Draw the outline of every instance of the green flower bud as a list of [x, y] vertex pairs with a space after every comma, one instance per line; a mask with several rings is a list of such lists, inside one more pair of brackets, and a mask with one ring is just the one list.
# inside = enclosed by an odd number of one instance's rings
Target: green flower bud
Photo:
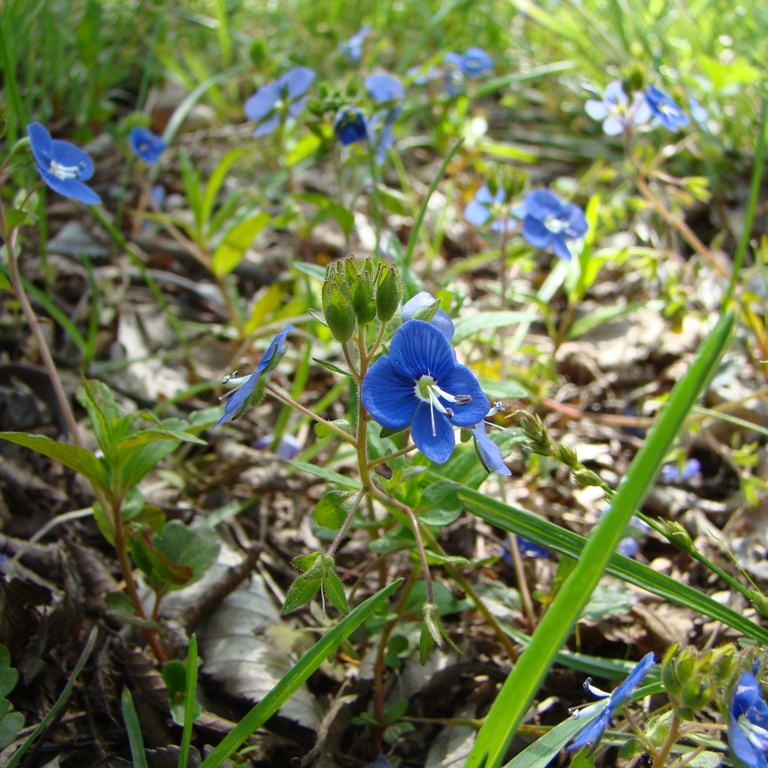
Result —
[[707, 681], [697, 676], [693, 676], [683, 687], [680, 697], [683, 708], [693, 710], [698, 710], [708, 705], [712, 697], [712, 690]]
[[679, 643], [675, 643], [666, 652], [661, 664], [661, 679], [665, 689], [670, 696], [677, 699], [682, 689], [681, 681], [677, 678], [677, 655], [679, 651]]
[[683, 526], [676, 521], [661, 521], [667, 528], [666, 534], [670, 542], [683, 551], [689, 551], [692, 547], [692, 542], [690, 536]]
[[712, 651], [711, 656], [711, 672], [716, 681], [723, 681], [729, 678], [733, 670], [735, 658], [735, 648], [733, 644], [728, 644]]
[[323, 289], [323, 309], [326, 322], [334, 338], [342, 343], [346, 343], [353, 335], [356, 325], [356, 318], [354, 310], [349, 300], [336, 281], [328, 277]]
[[362, 274], [357, 276], [351, 286], [352, 304], [358, 323], [361, 328], [369, 324], [376, 316], [377, 308], [374, 300], [373, 287], [367, 275]]
[[686, 684], [693, 677], [698, 659], [698, 655], [695, 649], [688, 647], [679, 654], [676, 664], [676, 674], [677, 678], [682, 684]]
[[376, 310], [379, 320], [385, 323], [389, 321], [399, 309], [402, 299], [403, 289], [399, 273], [396, 267], [388, 265], [383, 265], [379, 273], [378, 282], [376, 293]]

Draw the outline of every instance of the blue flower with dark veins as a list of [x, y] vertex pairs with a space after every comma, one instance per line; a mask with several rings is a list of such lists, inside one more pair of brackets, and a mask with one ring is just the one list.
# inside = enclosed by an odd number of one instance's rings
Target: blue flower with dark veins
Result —
[[259, 123], [253, 135], [257, 137], [271, 133], [279, 126], [284, 114], [296, 118], [304, 108], [307, 99], [306, 92], [316, 76], [314, 71], [306, 67], [295, 67], [276, 81], [266, 84], [257, 90], [255, 94], [246, 101], [244, 109], [246, 115], [250, 120]]
[[454, 52], [450, 52], [445, 55], [444, 61], [458, 69], [465, 76], [473, 79], [478, 77], [493, 67], [493, 61], [486, 51], [478, 47], [472, 47], [463, 54], [458, 54]]
[[690, 122], [690, 118], [684, 113], [682, 109], [670, 96], [660, 89], [652, 85], [648, 85], [645, 90], [645, 98], [653, 116], [653, 124], [658, 125], [662, 125], [672, 131], [677, 131], [679, 127], [685, 126]]
[[491, 229], [497, 232], [509, 231], [518, 225], [514, 211], [505, 211], [502, 206], [505, 200], [505, 194], [503, 189], [499, 188], [493, 197], [487, 185], [478, 189], [473, 200], [468, 203], [464, 211], [465, 218], [472, 224], [478, 227], [485, 225], [492, 218]]
[[366, 91], [374, 103], [379, 104], [384, 104], [401, 100], [404, 96], [404, 89], [402, 84], [398, 78], [388, 73], [378, 73], [366, 77], [365, 84]]
[[583, 210], [576, 204], [563, 202], [549, 190], [541, 189], [527, 194], [522, 205], [517, 207], [513, 213], [522, 217], [522, 235], [527, 242], [537, 248], [543, 249], [551, 245], [557, 257], [569, 261], [572, 257], [566, 241], [579, 239], [587, 232], [588, 226]]
[[367, 123], [364, 115], [358, 108], [350, 106], [344, 106], [338, 110], [337, 114], [334, 121], [334, 132], [341, 144], [346, 146], [366, 139], [368, 134], [367, 127]]
[[40, 123], [34, 122], [27, 125], [27, 132], [38, 172], [47, 186], [66, 197], [91, 205], [101, 203], [101, 197], [83, 182], [91, 178], [94, 172], [93, 162], [87, 153], [67, 141], [52, 139], [48, 131]]
[[[437, 300], [429, 293], [425, 291], [421, 291], [404, 303], [401, 309], [401, 315], [404, 323], [411, 320], [418, 313], [434, 305]], [[454, 334], [455, 328], [450, 316], [443, 310], [439, 308], [428, 322], [429, 322], [440, 330], [445, 336], [449, 342]], [[426, 319], [423, 317], [417, 317], [416, 319]]]
[[338, 47], [339, 53], [345, 57], [348, 63], [353, 64], [357, 64], [362, 58], [363, 50], [363, 46], [365, 39], [371, 31], [371, 26], [365, 23], [358, 32], [346, 41], [341, 42]]
[[764, 700], [760, 683], [752, 673], [744, 672], [732, 692], [728, 710], [727, 733], [731, 754], [738, 766], [745, 766], [749, 768], [766, 768], [768, 764], [768, 706]]
[[598, 716], [587, 725], [574, 739], [568, 747], [568, 751], [576, 751], [587, 745], [592, 752], [602, 737], [612, 718], [628, 703], [633, 692], [640, 684], [655, 662], [655, 655], [651, 652], [642, 658], [624, 681], [610, 694], [594, 687], [591, 682], [591, 678], [588, 678], [584, 685], [585, 689], [598, 698], [609, 698], [608, 702]]
[[642, 94], [636, 94], [631, 105], [620, 80], [615, 80], [608, 84], [604, 90], [602, 100], [591, 99], [586, 101], [585, 110], [589, 116], [596, 120], [603, 120], [603, 132], [611, 136], [623, 133], [628, 126], [641, 125], [649, 121], [652, 115], [650, 107]]
[[455, 448], [454, 426], [469, 428], [478, 424], [489, 410], [489, 403], [476, 378], [468, 368], [458, 363], [450, 344], [441, 330], [423, 320], [411, 320], [401, 326], [392, 339], [388, 354], [377, 359], [366, 374], [361, 387], [361, 401], [372, 418], [387, 429], [397, 431], [410, 427], [413, 441], [422, 453], [436, 463], [445, 463]]
[[128, 141], [131, 151], [138, 157], [148, 163], [155, 163], [166, 148], [166, 143], [162, 138], [144, 127], [138, 126], [131, 130]]
[[285, 340], [289, 331], [293, 330], [293, 326], [289, 325], [274, 337], [253, 373], [246, 377], [224, 379], [226, 384], [239, 384], [239, 387], [226, 395], [227, 399], [224, 414], [213, 426], [213, 429], [221, 424], [241, 416], [249, 406], [251, 397], [254, 393], [262, 375], [268, 376], [273, 367], [277, 364], [276, 356], [281, 355], [284, 351]]

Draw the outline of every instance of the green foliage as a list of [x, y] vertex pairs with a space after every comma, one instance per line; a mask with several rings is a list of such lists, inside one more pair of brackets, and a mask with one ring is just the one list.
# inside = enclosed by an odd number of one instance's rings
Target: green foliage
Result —
[[[172, 660], [163, 665], [162, 676], [168, 692], [170, 710], [175, 724], [185, 726], [185, 714], [187, 707], [188, 671], [187, 664], [178, 660]], [[202, 707], [193, 697], [192, 704], [192, 721], [196, 720], [202, 713]]]
[[24, 716], [20, 713], [13, 710], [13, 706], [7, 697], [14, 689], [18, 680], [18, 672], [11, 665], [10, 653], [4, 645], [0, 645], [0, 749], [3, 749], [14, 741], [18, 732], [24, 726]]
[[345, 614], [349, 612], [349, 608], [341, 581], [335, 571], [335, 562], [333, 557], [320, 552], [316, 552], [308, 555], [299, 556], [293, 560], [294, 565], [305, 572], [294, 581], [287, 593], [282, 613], [287, 614], [310, 602], [316, 593], [321, 589], [338, 611]]

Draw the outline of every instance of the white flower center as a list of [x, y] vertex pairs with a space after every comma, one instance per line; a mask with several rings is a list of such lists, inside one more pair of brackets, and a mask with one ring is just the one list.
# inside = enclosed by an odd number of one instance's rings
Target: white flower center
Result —
[[545, 226], [552, 234], [558, 234], [568, 229], [568, 221], [564, 219], [554, 216], [547, 216], [544, 221]]
[[78, 179], [84, 167], [84, 162], [74, 166], [66, 166], [55, 161], [56, 160], [51, 160], [48, 170], [58, 178], [63, 180], [70, 179]]
[[432, 428], [432, 436], [436, 437], [435, 410], [442, 414], [446, 415], [449, 419], [453, 418], [454, 413], [452, 409], [443, 405], [439, 398], [451, 403], [459, 405], [465, 405], [471, 401], [471, 396], [467, 395], [451, 395], [440, 388], [432, 376], [425, 374], [415, 381], [414, 393], [419, 400], [429, 403], [430, 407]]

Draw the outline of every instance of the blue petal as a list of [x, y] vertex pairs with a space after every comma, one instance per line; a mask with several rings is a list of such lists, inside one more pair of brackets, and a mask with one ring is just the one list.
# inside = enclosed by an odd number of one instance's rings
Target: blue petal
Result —
[[259, 125], [258, 125], [254, 131], [253, 136], [257, 137], [269, 134], [276, 130], [280, 123], [280, 115], [276, 111], [274, 114]]
[[478, 76], [493, 67], [493, 61], [486, 51], [478, 47], [474, 47], [467, 50], [462, 58], [461, 69], [464, 74], [471, 78], [479, 77]]
[[368, 76], [365, 81], [365, 87], [368, 94], [373, 101], [377, 103], [384, 103], [402, 99], [404, 95], [404, 89], [399, 79], [392, 75], [385, 73], [380, 73]]
[[585, 112], [592, 118], [596, 120], [603, 120], [609, 115], [609, 110], [605, 103], [602, 101], [591, 99], [585, 102]]
[[511, 476], [511, 470], [505, 465], [504, 460], [499, 447], [491, 439], [488, 435], [485, 423], [481, 422], [472, 428], [472, 431], [476, 446], [485, 467], [490, 471], [494, 471], [503, 475]]
[[94, 172], [94, 166], [90, 157], [86, 152], [67, 141], [53, 139], [51, 143], [52, 159], [61, 165], [65, 166], [78, 168], [78, 174], [77, 178], [83, 182], [91, 178]]
[[415, 382], [424, 375], [430, 375], [437, 381], [447, 378], [456, 364], [452, 348], [442, 332], [431, 324], [421, 320], [412, 320], [404, 324], [396, 333], [391, 343], [389, 359], [396, 370], [409, 379]]
[[38, 165], [44, 168], [49, 167], [52, 157], [52, 139], [47, 129], [39, 123], [34, 122], [27, 125], [27, 132], [30, 142], [30, 146], [34, 157]]
[[226, 401], [224, 413], [218, 421], [211, 427], [215, 428], [239, 415], [246, 406], [250, 397], [253, 393], [260, 379], [261, 375], [257, 368], [249, 377], [246, 382], [239, 387]]
[[547, 189], [539, 189], [525, 195], [525, 204], [528, 215], [543, 221], [548, 217], [552, 216], [558, 218], [563, 218], [563, 204], [554, 193]]
[[47, 186], [64, 196], [91, 205], [100, 204], [101, 200], [100, 196], [84, 183], [76, 179], [61, 179], [48, 171], [38, 167], [37, 169]]
[[458, 364], [454, 362], [453, 368], [441, 375], [437, 373], [433, 374], [437, 384], [442, 390], [452, 395], [467, 395], [471, 397], [470, 402], [465, 405], [452, 404], [445, 402], [446, 406], [452, 408], [454, 415], [452, 420], [455, 425], [462, 427], [473, 427], [484, 419], [490, 408], [490, 404], [473, 373], [465, 366]]
[[258, 123], [270, 114], [274, 109], [277, 102], [281, 96], [281, 89], [279, 83], [273, 82], [265, 85], [260, 88], [245, 102], [244, 111], [247, 118]]
[[631, 695], [635, 688], [640, 684], [655, 662], [655, 657], [652, 651], [644, 656], [627, 677], [615, 690], [611, 695], [608, 709], [612, 715], [616, 710], [621, 708], [628, 702]]
[[[418, 449], [428, 458], [438, 464], [443, 463], [450, 457], [455, 447], [455, 434], [450, 421], [445, 415], [431, 409], [428, 403], [419, 401], [419, 407], [414, 416], [411, 431], [413, 440]], [[433, 416], [434, 418], [434, 435], [433, 432]]]
[[[431, 294], [425, 291], [421, 291], [409, 300], [402, 306], [401, 313], [402, 319], [404, 323], [412, 319], [415, 314], [420, 310], [432, 305], [436, 300]], [[440, 330], [449, 341], [453, 337], [455, 330], [454, 325], [449, 315], [443, 309], [438, 309], [434, 316], [429, 322]]]
[[607, 705], [601, 713], [580, 732], [569, 746], [567, 747], [568, 751], [576, 751], [586, 746], [590, 746], [590, 751], [597, 745], [609, 723], [610, 715]]
[[160, 154], [165, 150], [166, 145], [162, 138], [144, 127], [138, 126], [131, 130], [129, 137], [129, 145], [133, 153], [141, 159], [152, 164], [159, 159]]
[[614, 80], [607, 85], [603, 94], [603, 99], [606, 105], [617, 106], [627, 106], [629, 102], [628, 97], [623, 88], [622, 82], [619, 80]]
[[278, 82], [280, 96], [285, 89], [287, 91], [288, 99], [292, 101], [304, 95], [316, 76], [315, 72], [309, 68], [305, 67], [296, 67], [282, 76]]
[[604, 121], [602, 127], [605, 134], [609, 136], [613, 136], [618, 135], [624, 132], [625, 125], [621, 120], [614, 116], [608, 116]]
[[334, 132], [341, 143], [345, 146], [363, 140], [367, 137], [367, 125], [365, 117], [359, 109], [351, 107], [343, 107], [338, 112], [334, 121]]
[[384, 356], [375, 361], [364, 378], [361, 389], [361, 401], [372, 418], [380, 424], [389, 429], [396, 430], [404, 429], [411, 424], [417, 407], [421, 402], [415, 394], [415, 379], [404, 376], [392, 363], [391, 358]]
[[524, 239], [530, 244], [537, 248], [543, 249], [547, 247], [552, 241], [553, 236], [551, 231], [547, 228], [541, 220], [530, 215], [526, 215], [522, 224], [522, 234]]
[[551, 242], [555, 255], [562, 260], [567, 261], [571, 261], [572, 255], [562, 234], [553, 234]]
[[484, 225], [491, 216], [489, 209], [476, 200], [471, 200], [465, 208], [464, 213], [465, 218], [472, 224], [479, 227]]

